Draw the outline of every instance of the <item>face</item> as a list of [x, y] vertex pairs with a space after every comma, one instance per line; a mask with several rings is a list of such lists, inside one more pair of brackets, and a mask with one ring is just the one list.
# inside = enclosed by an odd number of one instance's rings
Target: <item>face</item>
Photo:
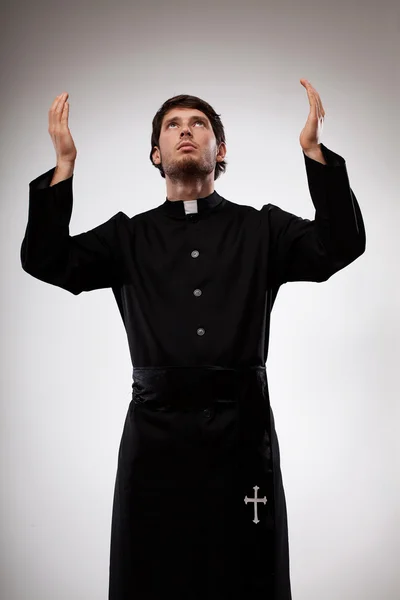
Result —
[[[162, 164], [165, 175], [173, 180], [177, 180], [197, 178], [202, 178], [214, 172], [216, 161], [223, 161], [226, 151], [224, 142], [217, 146], [215, 135], [208, 117], [200, 110], [189, 108], [174, 108], [164, 115], [160, 133], [159, 144], [152, 153], [155, 164]], [[185, 148], [179, 149], [178, 146], [185, 141], [194, 144], [195, 148]]]

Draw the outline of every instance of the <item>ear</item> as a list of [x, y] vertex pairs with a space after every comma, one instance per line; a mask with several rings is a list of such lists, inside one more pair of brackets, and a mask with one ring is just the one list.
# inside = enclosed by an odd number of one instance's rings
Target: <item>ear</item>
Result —
[[226, 150], [227, 152], [226, 145], [223, 141], [219, 145], [219, 150], [217, 156], [217, 161], [219, 162], [223, 161], [226, 155]]
[[152, 157], [155, 164], [160, 164], [161, 162], [160, 157], [160, 153], [158, 147], [155, 147], [153, 151]]

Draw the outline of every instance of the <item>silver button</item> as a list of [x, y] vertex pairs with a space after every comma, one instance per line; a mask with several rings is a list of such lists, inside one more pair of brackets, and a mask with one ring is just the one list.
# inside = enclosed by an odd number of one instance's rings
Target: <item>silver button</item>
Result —
[[197, 258], [199, 255], [199, 251], [195, 250], [191, 252], [191, 255], [193, 258]]
[[197, 330], [197, 334], [200, 336], [204, 335], [205, 331], [206, 330], [202, 328], [198, 328]]
[[199, 289], [195, 289], [193, 293], [196, 297], [197, 295], [197, 297], [202, 295], [202, 291]]

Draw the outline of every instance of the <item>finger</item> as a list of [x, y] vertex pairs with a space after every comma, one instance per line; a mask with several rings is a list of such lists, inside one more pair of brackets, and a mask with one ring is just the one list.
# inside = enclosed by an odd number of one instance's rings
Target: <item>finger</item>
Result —
[[66, 101], [64, 105], [64, 108], [61, 117], [61, 122], [64, 124], [68, 124], [69, 107], [69, 103]]
[[60, 96], [55, 108], [52, 112], [52, 124], [54, 128], [56, 128], [60, 125], [61, 121], [62, 111], [63, 113], [65, 103], [68, 96], [68, 92], [63, 92]]
[[318, 99], [321, 113], [324, 118], [325, 116], [325, 110], [323, 106], [322, 102], [320, 98], [320, 96], [318, 96]]
[[54, 112], [56, 108], [58, 103], [61, 96], [61, 94], [57, 96], [56, 96], [48, 112], [49, 126], [49, 130], [54, 124]]
[[316, 88], [312, 88], [316, 100], [318, 112], [318, 116], [320, 117], [324, 117], [325, 115], [325, 111], [322, 105], [322, 102], [320, 96], [316, 90], [314, 89]]
[[60, 116], [64, 108], [65, 101], [66, 101], [68, 97], [68, 93], [64, 92], [66, 93], [61, 94], [59, 101], [56, 107], [55, 112]]
[[323, 107], [322, 102], [319, 96], [318, 97], [319, 115], [320, 117], [324, 118], [325, 116], [325, 111]]
[[56, 106], [59, 98], [60, 98], [60, 95], [56, 96], [49, 110], [50, 110]]
[[49, 112], [51, 111], [55, 111], [57, 107], [62, 99], [62, 97], [66, 94], [64, 93], [59, 95], [54, 99], [54, 100], [49, 110]]
[[315, 95], [311, 86], [307, 86], [307, 90], [310, 106], [310, 114], [313, 116], [317, 116], [317, 109], [318, 111], [317, 103]]
[[59, 94], [54, 100], [49, 110], [49, 129], [54, 127], [56, 123], [55, 112], [58, 105], [61, 97], [62, 97], [62, 94]]
[[311, 85], [307, 80], [303, 80], [307, 83], [305, 85], [308, 96], [309, 103], [311, 108], [313, 108], [315, 105], [315, 99], [312, 86]]
[[318, 95], [315, 90], [315, 89], [311, 87], [311, 91], [310, 92], [313, 98], [313, 102], [314, 102], [316, 116], [319, 116], [319, 106]]
[[305, 87], [306, 87], [310, 103], [310, 106], [315, 103], [318, 108], [318, 94], [314, 87], [307, 81], [309, 80], [302, 80], [305, 81]]
[[312, 91], [314, 97], [316, 110], [316, 116], [318, 119], [323, 118], [324, 115], [322, 107], [320, 98], [315, 89], [313, 92]]

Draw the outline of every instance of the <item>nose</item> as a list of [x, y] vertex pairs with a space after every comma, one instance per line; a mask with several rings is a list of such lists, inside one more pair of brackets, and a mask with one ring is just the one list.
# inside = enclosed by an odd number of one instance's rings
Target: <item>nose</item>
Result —
[[185, 135], [185, 133], [189, 133], [187, 134], [192, 135], [189, 127], [187, 126], [182, 128], [181, 137]]

